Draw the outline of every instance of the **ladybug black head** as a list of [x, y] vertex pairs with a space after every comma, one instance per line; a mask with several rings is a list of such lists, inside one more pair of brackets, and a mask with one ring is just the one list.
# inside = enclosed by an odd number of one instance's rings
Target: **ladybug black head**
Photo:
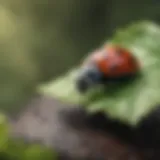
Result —
[[102, 74], [98, 69], [96, 66], [87, 66], [84, 68], [80, 69], [76, 82], [76, 88], [77, 88], [79, 92], [83, 93], [87, 91], [87, 90], [95, 85], [100, 83], [102, 78]]

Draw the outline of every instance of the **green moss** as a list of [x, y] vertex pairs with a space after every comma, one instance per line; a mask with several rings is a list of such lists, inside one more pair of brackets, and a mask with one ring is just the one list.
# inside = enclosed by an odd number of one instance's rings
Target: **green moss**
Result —
[[57, 158], [57, 154], [52, 150], [40, 145], [36, 144], [26, 144], [23, 142], [19, 140], [14, 140], [9, 137], [9, 130], [7, 121], [6, 117], [2, 114], [0, 116], [0, 159], [9, 160], [45, 160], [56, 160]]

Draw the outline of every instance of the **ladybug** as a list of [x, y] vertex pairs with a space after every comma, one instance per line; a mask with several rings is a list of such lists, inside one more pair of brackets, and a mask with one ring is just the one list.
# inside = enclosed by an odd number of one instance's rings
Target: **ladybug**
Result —
[[108, 81], [113, 82], [123, 80], [123, 81], [128, 79], [129, 78], [133, 78], [138, 72], [140, 68], [139, 62], [138, 61], [134, 55], [128, 50], [122, 47], [118, 46], [113, 46], [107, 45], [91, 53], [85, 60], [82, 65], [78, 74], [78, 76], [76, 82], [77, 87], [80, 92], [84, 92], [85, 91], [96, 84], [103, 84]]

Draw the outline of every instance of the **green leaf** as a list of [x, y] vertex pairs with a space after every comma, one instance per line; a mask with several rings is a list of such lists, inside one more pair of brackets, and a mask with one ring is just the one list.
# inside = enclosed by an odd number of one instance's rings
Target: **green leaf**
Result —
[[140, 23], [134, 24], [127, 28], [119, 30], [112, 39], [109, 43], [118, 44], [127, 48], [132, 51], [139, 60], [142, 65], [142, 69], [141, 74], [136, 80], [131, 83], [127, 85], [120, 85], [116, 88], [112, 86], [112, 88], [105, 88], [101, 86], [83, 95], [80, 95], [75, 88], [74, 83], [75, 77], [77, 73], [77, 69], [72, 70], [66, 74], [56, 80], [53, 80], [51, 83], [40, 86], [39, 91], [41, 93], [55, 97], [66, 103], [82, 104], [89, 113], [97, 112], [102, 111], [107, 115], [111, 117], [132, 125], [136, 125], [143, 117], [160, 104], [160, 75], [159, 71], [160, 65], [160, 29], [157, 25], [150, 22], [142, 22]]

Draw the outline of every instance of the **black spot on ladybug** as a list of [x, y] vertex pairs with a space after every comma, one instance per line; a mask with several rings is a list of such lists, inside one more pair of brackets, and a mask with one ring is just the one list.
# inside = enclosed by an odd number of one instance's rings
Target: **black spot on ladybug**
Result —
[[133, 65], [134, 64], [136, 63], [136, 59], [133, 55], [130, 59], [130, 61]]
[[116, 53], [119, 57], [120, 56], [125, 52], [121, 49], [119, 47], [116, 51]]
[[111, 70], [109, 71], [115, 71], [118, 67], [118, 65], [116, 64], [112, 64], [109, 69]]

